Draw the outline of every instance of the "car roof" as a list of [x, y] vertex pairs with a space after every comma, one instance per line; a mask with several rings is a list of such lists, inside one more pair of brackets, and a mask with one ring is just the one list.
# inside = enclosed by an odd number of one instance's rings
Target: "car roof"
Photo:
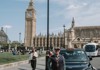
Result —
[[86, 43], [88, 44], [84, 44], [87, 45], [98, 45], [98, 43]]

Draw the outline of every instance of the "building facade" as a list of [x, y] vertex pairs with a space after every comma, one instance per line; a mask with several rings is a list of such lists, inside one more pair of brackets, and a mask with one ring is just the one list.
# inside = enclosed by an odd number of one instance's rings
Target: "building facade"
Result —
[[[100, 43], [100, 26], [81, 26], [79, 27], [75, 26], [75, 21], [73, 17], [72, 22], [72, 24], [70, 28], [68, 29], [64, 29], [64, 33], [59, 33], [56, 35], [53, 34], [53, 32], [50, 36], [49, 34], [49, 48], [50, 46], [55, 47], [64, 47], [64, 45], [67, 49], [69, 47], [82, 48], [83, 45], [89, 42], [96, 42]], [[47, 45], [47, 36], [45, 35], [41, 35], [41, 34], [36, 36], [36, 21], [35, 10], [33, 6], [33, 0], [30, 0], [29, 6], [28, 7], [25, 13], [25, 38], [24, 43], [25, 47], [46, 47]]]
[[75, 26], [75, 21], [73, 17], [72, 24], [71, 28], [67, 29], [66, 28], [65, 37], [66, 35], [65, 40], [66, 40], [65, 43], [66, 47], [77, 47], [75, 48], [79, 47], [77, 48], [82, 48], [84, 44], [91, 42], [100, 43], [100, 26], [81, 26], [79, 27]]
[[36, 21], [35, 10], [33, 6], [33, 0], [30, 0], [28, 8], [26, 9], [25, 16], [25, 33], [24, 44], [26, 47], [30, 47], [33, 46], [33, 38], [35, 37], [36, 33]]
[[[57, 35], [52, 33], [53, 34], [49, 35], [49, 47], [63, 47], [64, 45], [64, 38], [62, 33], [58, 33]], [[42, 47], [46, 48], [47, 46], [47, 36], [45, 35], [40, 35], [42, 34], [39, 35], [34, 37], [33, 40], [34, 47]]]
[[7, 34], [4, 32], [3, 27], [1, 27], [0, 34], [0, 45], [7, 44], [8, 38]]
[[[28, 8], [26, 9], [25, 16], [25, 36], [24, 43], [25, 47], [46, 47], [47, 45], [47, 36], [46, 35], [42, 35], [40, 34], [36, 36], [36, 21], [35, 10], [33, 6], [33, 0], [30, 0]], [[58, 35], [53, 35], [55, 34], [49, 35], [49, 48], [50, 46], [55, 47], [53, 46], [59, 47], [64, 45], [64, 41], [63, 43], [64, 40], [63, 35], [64, 34], [58, 33]]]

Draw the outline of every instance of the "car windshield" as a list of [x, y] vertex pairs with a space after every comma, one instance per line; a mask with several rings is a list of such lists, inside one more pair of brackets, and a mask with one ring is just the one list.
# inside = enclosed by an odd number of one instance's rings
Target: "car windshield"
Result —
[[69, 51], [65, 50], [67, 51], [61, 51], [60, 54], [63, 55], [67, 63], [68, 62], [83, 62], [88, 60], [86, 55], [84, 51], [79, 50]]
[[85, 51], [88, 52], [94, 52], [95, 50], [95, 46], [93, 45], [86, 45], [85, 47]]

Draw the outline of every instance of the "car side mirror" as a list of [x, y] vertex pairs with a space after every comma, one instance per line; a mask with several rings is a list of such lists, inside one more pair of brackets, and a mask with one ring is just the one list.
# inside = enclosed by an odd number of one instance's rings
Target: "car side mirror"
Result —
[[92, 59], [92, 57], [89, 57], [90, 62]]

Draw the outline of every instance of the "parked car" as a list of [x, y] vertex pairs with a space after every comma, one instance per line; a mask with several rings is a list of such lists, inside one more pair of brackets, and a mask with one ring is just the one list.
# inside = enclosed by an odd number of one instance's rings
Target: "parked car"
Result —
[[92, 56], [91, 58], [87, 56], [84, 50], [80, 49], [67, 48], [69, 49], [64, 49], [60, 51], [60, 54], [64, 56], [65, 59], [65, 63], [66, 67], [65, 65], [66, 70], [97, 70], [91, 65], [90, 60], [92, 60]]

